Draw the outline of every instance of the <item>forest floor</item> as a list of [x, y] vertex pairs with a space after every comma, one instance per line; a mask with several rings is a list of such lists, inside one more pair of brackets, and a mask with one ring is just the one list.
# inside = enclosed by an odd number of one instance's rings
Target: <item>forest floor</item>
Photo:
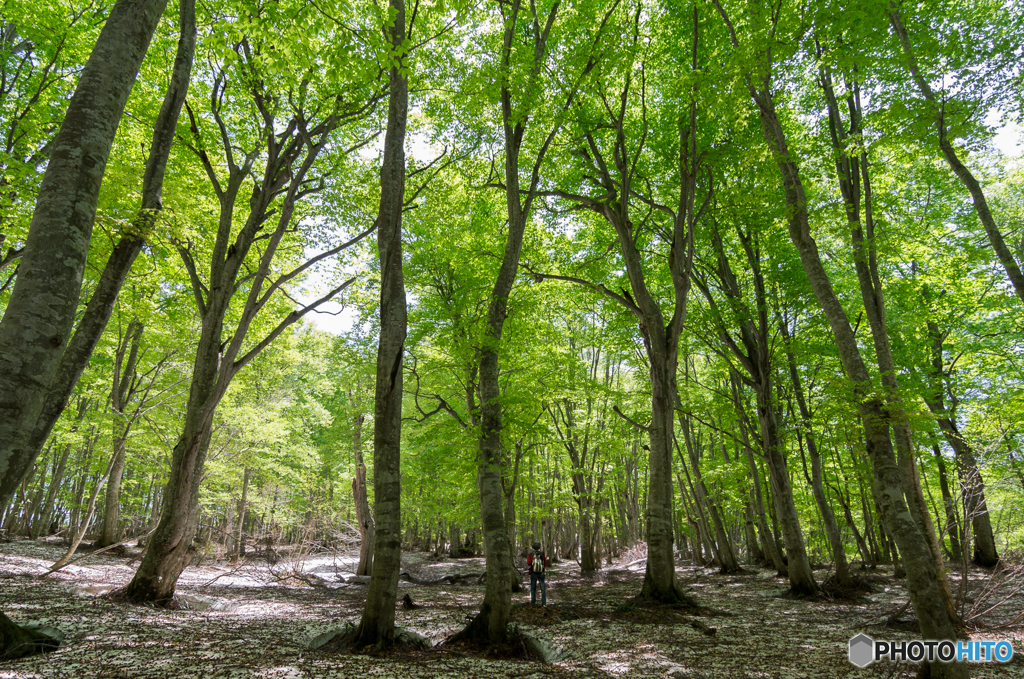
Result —
[[[876, 639], [907, 640], [916, 638], [907, 610], [893, 626], [885, 622], [907, 602], [905, 584], [884, 567], [869, 573], [876, 591], [856, 601], [801, 600], [783, 597], [786, 583], [766, 569], [750, 569], [749, 574], [724, 576], [711, 569], [680, 563], [677, 572], [685, 588], [713, 612], [695, 618], [676, 609], [638, 607], [632, 602], [643, 580], [643, 563], [616, 563], [592, 578], [582, 578], [576, 563], [555, 564], [548, 570], [548, 607], [531, 607], [528, 592], [514, 594], [513, 619], [522, 631], [558, 649], [561, 657], [549, 664], [532, 661], [482, 658], [446, 646], [382, 657], [342, 654], [309, 648], [311, 640], [348, 622], [359, 622], [367, 587], [352, 581], [353, 556], [327, 555], [288, 560], [273, 565], [254, 559], [235, 565], [208, 562], [185, 570], [177, 588], [183, 610], [156, 609], [111, 602], [101, 594], [128, 583], [135, 570], [129, 555], [97, 554], [44, 579], [40, 577], [64, 550], [57, 542], [18, 540], [0, 544], [0, 608], [18, 623], [35, 619], [64, 633], [63, 647], [49, 654], [0, 663], [0, 678], [211, 678], [430, 677], [661, 677], [723, 679], [734, 677], [913, 677], [915, 665], [879, 661], [861, 670], [848, 663], [848, 639], [862, 632]], [[1011, 664], [970, 664], [972, 678], [1024, 677], [1024, 567], [1011, 567], [997, 577], [981, 569], [969, 571], [965, 610], [979, 612], [1008, 597], [1006, 601], [976, 620], [972, 640], [1012, 639], [1015, 653]], [[462, 628], [475, 613], [484, 593], [482, 584], [419, 585], [402, 581], [398, 598], [408, 595], [421, 608], [396, 610], [397, 625], [425, 636], [435, 645]], [[483, 573], [483, 559], [438, 560], [425, 553], [405, 554], [402, 567], [420, 581], [455, 574]], [[963, 579], [953, 571], [954, 591]], [[713, 635], [700, 630], [701, 624], [714, 629]], [[820, 582], [829, 574], [815, 571]]]

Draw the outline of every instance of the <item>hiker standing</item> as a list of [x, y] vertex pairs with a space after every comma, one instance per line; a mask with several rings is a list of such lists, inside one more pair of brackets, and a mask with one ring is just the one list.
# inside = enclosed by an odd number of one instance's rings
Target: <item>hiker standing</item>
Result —
[[531, 551], [527, 557], [527, 564], [530, 574], [531, 604], [536, 604], [538, 583], [539, 583], [541, 592], [541, 605], [546, 606], [546, 589], [545, 574], [547, 563], [547, 558], [542, 550], [540, 542], [534, 542]]

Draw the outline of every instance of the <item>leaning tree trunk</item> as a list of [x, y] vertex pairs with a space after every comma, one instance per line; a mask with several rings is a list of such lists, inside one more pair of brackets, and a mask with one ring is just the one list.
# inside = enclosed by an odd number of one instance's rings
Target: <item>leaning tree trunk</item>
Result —
[[971, 195], [976, 212], [996, 255], [1019, 299], [1024, 303], [1024, 277], [1020, 265], [996, 224], [983, 189], [975, 176], [960, 159], [951, 142], [945, 117], [946, 107], [941, 97], [937, 97], [928, 81], [928, 77], [921, 71], [898, 5], [891, 1], [889, 9], [889, 20], [905, 57], [905, 63], [917, 87], [927, 102], [936, 125], [939, 147], [950, 168]]
[[[958, 617], [946, 577], [941, 549], [920, 482], [908, 418], [899, 393], [897, 376], [888, 335], [883, 288], [878, 271], [874, 233], [873, 204], [867, 151], [863, 148], [862, 117], [858, 81], [852, 80], [852, 90], [846, 94], [846, 102], [849, 113], [849, 131], [843, 121], [832, 83], [831, 69], [824, 65], [819, 68], [820, 81], [827, 105], [833, 146], [837, 157], [835, 163], [837, 180], [841, 191], [851, 236], [854, 264], [866, 316], [870, 326], [877, 364], [886, 400], [886, 414], [891, 424], [906, 505], [925, 538], [933, 559], [942, 601], [950, 620], [956, 624]], [[850, 144], [860, 145], [859, 153], [850, 153]]]
[[[196, 30], [194, 14], [194, 0], [182, 0], [180, 7], [180, 37], [172, 75], [162, 106], [154, 125], [154, 133], [143, 177], [142, 202], [138, 215], [130, 231], [118, 241], [106, 263], [84, 313], [59, 361], [42, 405], [29, 434], [19, 461], [11, 473], [22, 473], [32, 464], [64, 409], [108, 322], [120, 289], [155, 222], [161, 207], [163, 180], [179, 113], [185, 99], [190, 77], [195, 45]], [[4, 484], [0, 479], [0, 506], [7, 496]], [[154, 19], [159, 19], [166, 0], [162, 1]], [[0, 410], [2, 406], [3, 385], [0, 381]]]
[[[362, 617], [354, 636], [354, 645], [358, 647], [374, 646], [381, 648], [393, 644], [395, 632], [395, 608], [401, 555], [400, 470], [401, 428], [404, 343], [407, 331], [407, 308], [402, 263], [402, 216], [405, 181], [405, 158], [404, 147], [408, 106], [408, 85], [399, 54], [399, 63], [390, 68], [388, 116], [380, 178], [381, 192], [377, 222], [378, 251], [381, 269], [380, 312], [381, 329], [378, 345], [374, 410], [374, 494], [375, 531], [372, 573]], [[390, 0], [389, 7], [394, 13], [394, 23], [386, 30], [390, 48], [397, 52], [403, 41], [406, 29], [404, 0]]]
[[17, 279], [0, 326], [0, 505], [6, 506], [39, 451], [28, 445], [62, 357], [74, 323], [99, 192], [110, 150], [127, 99], [167, 0], [121, 0], [116, 3], [85, 66], [54, 143], [38, 195]]
[[[7, 506], [42, 446], [31, 446], [31, 439], [62, 358], [74, 322], [102, 178], [122, 112], [167, 0], [119, 0], [114, 6], [87, 61], [54, 143], [37, 199], [16, 282], [0, 325], [0, 506]], [[26, 655], [53, 644], [17, 627], [10, 619], [0, 613], [0, 654], [8, 658]]]

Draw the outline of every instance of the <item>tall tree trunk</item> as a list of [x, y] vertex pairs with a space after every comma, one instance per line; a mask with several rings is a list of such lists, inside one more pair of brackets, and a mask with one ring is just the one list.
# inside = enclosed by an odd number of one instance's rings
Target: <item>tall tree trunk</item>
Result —
[[950, 544], [950, 552], [953, 560], [959, 561], [962, 557], [963, 552], [962, 545], [962, 533], [955, 501], [950, 492], [945, 459], [936, 441], [933, 445], [933, 453], [936, 459], [947, 527]]
[[789, 478], [789, 474], [779, 434], [778, 420], [772, 397], [772, 380], [765, 380], [766, 386], [758, 391], [758, 410], [762, 439], [766, 455], [771, 491], [778, 520], [781, 525], [786, 552], [786, 560], [791, 591], [798, 595], [814, 595], [819, 591], [809, 561]]
[[389, 93], [388, 114], [380, 176], [381, 192], [377, 221], [378, 252], [381, 271], [380, 304], [380, 335], [378, 345], [374, 407], [374, 508], [375, 530], [372, 575], [361, 620], [355, 632], [354, 643], [358, 647], [374, 646], [382, 648], [393, 644], [395, 631], [394, 621], [401, 553], [400, 460], [404, 340], [407, 333], [407, 308], [402, 263], [402, 219], [406, 168], [404, 147], [408, 106], [408, 87], [400, 47], [406, 34], [405, 0], [389, 0], [389, 11], [394, 13], [394, 23], [385, 29], [391, 57], [398, 62], [389, 70]]
[[674, 514], [673, 506], [671, 449], [675, 418], [673, 404], [676, 393], [676, 362], [670, 359], [667, 351], [664, 324], [647, 330], [656, 336], [646, 342], [651, 363], [652, 393], [652, 419], [649, 430], [650, 442], [649, 481], [647, 503], [646, 522], [648, 557], [640, 597], [666, 603], [681, 604], [694, 608], [698, 607], [697, 601], [683, 591], [676, 577], [672, 527]]
[[[989, 567], [995, 566], [999, 560], [986, 501], [984, 484], [973, 448], [960, 432], [956, 420], [956, 409], [957, 401], [948, 383], [944, 367], [943, 350], [944, 337], [935, 321], [928, 321], [928, 333], [932, 340], [931, 387], [925, 398], [926, 403], [938, 422], [941, 433], [955, 453], [957, 473], [963, 489], [965, 514], [972, 524], [974, 545], [973, 560], [978, 566]], [[945, 404], [944, 393], [949, 388], [950, 404]]]
[[[184, 102], [190, 78], [196, 35], [193, 0], [180, 0], [180, 38], [172, 74], [162, 106], [154, 125], [154, 133], [143, 176], [142, 205], [130, 232], [118, 241], [106, 263], [85, 311], [55, 369], [34, 422], [29, 428], [20, 459], [12, 469], [12, 473], [23, 473], [24, 465], [29, 465], [41, 449], [68, 401], [108, 322], [120, 289], [155, 222], [161, 207], [163, 180], [180, 110]], [[135, 0], [131, 2], [119, 2], [108, 21], [109, 27], [121, 5], [134, 5], [124, 27], [135, 35], [129, 39], [135, 43], [129, 53], [140, 50], [137, 55], [140, 60], [167, 0]], [[98, 190], [106, 158], [105, 152], [102, 161], [78, 176], [83, 181], [99, 168], [94, 189]], [[86, 214], [82, 211], [68, 228], [84, 228]], [[0, 475], [0, 506], [8, 493]], [[96, 201], [94, 197], [88, 212], [89, 231]], [[74, 134], [84, 134], [81, 118]], [[74, 199], [76, 210], [86, 204], [84, 200]], [[2, 407], [4, 387], [0, 380], [0, 411]], [[120, 116], [119, 112], [113, 122], [112, 136]], [[131, 70], [132, 81], [138, 68], [137, 64]], [[89, 234], [82, 230], [87, 246]], [[108, 46], [108, 50], [120, 50], [118, 46]], [[45, 187], [40, 190], [40, 201], [44, 196]], [[64, 176], [58, 182], [73, 181]], [[70, 199], [75, 193], [69, 190], [66, 195]], [[97, 85], [90, 86], [108, 88], [106, 83]], [[113, 90], [102, 89], [108, 94], [113, 95]], [[3, 353], [0, 339], [0, 362]], [[8, 315], [14, 307], [8, 305]], [[87, 82], [83, 71], [82, 83]], [[125, 84], [130, 91], [131, 81]], [[65, 190], [63, 183], [57, 190]], [[57, 211], [65, 208], [55, 205]], [[3, 448], [0, 443], [0, 461]], [[63, 262], [73, 261], [60, 257]], [[22, 268], [28, 264], [24, 258]], [[0, 441], [3, 436], [0, 424]]]
[[[204, 418], [200, 408], [188, 407], [184, 431], [173, 450], [169, 477], [163, 493], [159, 522], [155, 531], [149, 540], [145, 555], [126, 591], [126, 596], [130, 601], [167, 605], [173, 597], [178, 577], [191, 559], [192, 553], [190, 549], [198, 526], [199, 509], [198, 496], [200, 481], [211, 437], [213, 408], [209, 409], [209, 416]], [[203, 390], [194, 381], [189, 401], [201, 399]], [[208, 353], [201, 344], [199, 354]]]
[[524, 235], [539, 181], [540, 166], [559, 128], [557, 124], [547, 134], [534, 162], [528, 187], [520, 191], [520, 155], [532, 102], [523, 102], [523, 110], [515, 110], [510, 63], [517, 46], [517, 32], [529, 26], [532, 39], [533, 62], [530, 69], [528, 91], [537, 86], [547, 53], [547, 41], [561, 2], [556, 0], [550, 10], [544, 25], [540, 23], [541, 17], [533, 12], [526, 22], [520, 23], [521, 0], [513, 0], [508, 6], [500, 6], [505, 27], [501, 55], [503, 69], [500, 78], [505, 164], [504, 170], [508, 231], [500, 267], [491, 292], [482, 345], [479, 349], [479, 360], [480, 430], [477, 455], [477, 477], [486, 563], [486, 589], [480, 612], [453, 638], [496, 644], [506, 639], [511, 607], [511, 587], [513, 568], [511, 545], [504, 519], [502, 483], [502, 408], [499, 378], [499, 355], [509, 299], [518, 270]]
[[100, 536], [96, 543], [96, 547], [103, 547], [113, 544], [118, 541], [119, 501], [120, 484], [126, 462], [127, 440], [133, 421], [126, 412], [126, 397], [134, 390], [139, 352], [144, 324], [132, 321], [129, 325], [115, 355], [113, 381], [111, 392], [111, 408], [113, 412], [113, 455], [104, 503], [104, 513]]
[[[908, 418], [900, 396], [894, 362], [887, 330], [884, 294], [878, 271], [873, 218], [873, 204], [867, 150], [863, 147], [862, 112], [857, 79], [851, 79], [851, 88], [845, 97], [849, 115], [849, 131], [841, 117], [829, 67], [822, 64], [819, 74], [828, 109], [833, 146], [836, 152], [836, 174], [843, 199], [850, 231], [856, 273], [866, 314], [871, 330], [875, 353], [887, 404], [887, 415], [891, 422], [904, 495], [911, 515], [924, 535], [935, 564], [940, 593], [948, 615], [953, 622], [958, 620], [946, 576], [941, 550], [920, 482]], [[849, 153], [850, 143], [860, 146], [860, 153]], [[860, 213], [863, 203], [863, 221]]]

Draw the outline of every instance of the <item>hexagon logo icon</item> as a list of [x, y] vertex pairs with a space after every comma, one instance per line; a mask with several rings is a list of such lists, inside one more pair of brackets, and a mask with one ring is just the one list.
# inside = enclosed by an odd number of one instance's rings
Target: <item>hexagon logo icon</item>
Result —
[[873, 660], [873, 651], [874, 643], [873, 639], [863, 634], [859, 634], [849, 640], [849, 659], [851, 663], [860, 668], [867, 667]]

